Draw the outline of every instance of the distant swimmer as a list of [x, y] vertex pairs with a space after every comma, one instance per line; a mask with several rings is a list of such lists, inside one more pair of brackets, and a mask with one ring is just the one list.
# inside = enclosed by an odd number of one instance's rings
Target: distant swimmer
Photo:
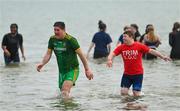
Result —
[[141, 42], [142, 43], [144, 39], [144, 36], [149, 33], [147, 32], [149, 31], [148, 28], [154, 25], [150, 24], [147, 24], [145, 29], [145, 33], [141, 35], [140, 40], [139, 38], [139, 42]]
[[75, 38], [67, 33], [66, 33], [65, 29], [65, 25], [64, 22], [55, 22], [54, 27], [54, 31], [55, 35], [51, 36], [49, 40], [47, 52], [44, 57], [42, 61], [42, 62], [37, 65], [37, 71], [40, 71], [45, 64], [50, 60], [53, 50], [55, 54], [57, 59], [57, 62], [59, 70], [59, 87], [63, 98], [67, 99], [70, 97], [69, 94], [73, 85], [75, 85], [75, 83], [79, 75], [79, 64], [78, 60], [77, 55], [79, 56], [83, 64], [86, 77], [90, 80], [93, 79], [93, 75], [91, 70], [88, 65], [86, 58], [83, 54], [82, 52], [79, 44]]
[[90, 52], [93, 47], [95, 46], [93, 57], [95, 59], [99, 58], [106, 57], [109, 55], [111, 48], [111, 44], [112, 40], [109, 34], [106, 33], [106, 24], [104, 23], [100, 20], [98, 24], [99, 26], [99, 32], [98, 32], [94, 35], [90, 46], [87, 53], [87, 59], [88, 57]]
[[124, 43], [121, 45], [117, 46], [113, 52], [108, 56], [108, 60], [107, 65], [108, 67], [112, 67], [113, 63], [113, 58], [118, 55], [121, 54], [124, 64], [124, 73], [121, 82], [121, 95], [128, 95], [129, 93], [129, 89], [131, 86], [132, 84], [133, 95], [136, 96], [141, 96], [141, 91], [143, 79], [143, 73], [142, 59], [142, 55], [145, 53], [150, 53], [161, 58], [162, 59], [166, 61], [170, 61], [171, 59], [168, 57], [153, 49], [151, 49], [145, 45], [134, 41], [134, 34], [131, 30], [124, 32], [123, 39]]
[[[134, 32], [135, 38], [134, 36], [134, 41], [138, 41], [139, 37], [141, 36], [139, 30], [137, 29], [139, 29], [137, 25], [138, 24], [131, 24], [130, 26], [126, 25], [123, 29], [124, 32], [130, 30], [132, 30], [133, 34]], [[122, 44], [123, 44], [123, 34], [121, 34], [119, 38], [116, 46]]]
[[[150, 48], [156, 50], [161, 43], [159, 36], [156, 35], [155, 32], [153, 24], [151, 27], [150, 25], [147, 29], [147, 33], [148, 32], [144, 37], [143, 41], [141, 42]], [[157, 57], [151, 54], [148, 53], [144, 55], [144, 58], [148, 60], [156, 59]]]
[[132, 24], [130, 25], [134, 34], [134, 41], [139, 41], [139, 39], [141, 35], [139, 31], [139, 28], [137, 24]]
[[169, 45], [171, 46], [171, 50], [170, 57], [173, 59], [180, 59], [180, 23], [179, 22], [175, 22], [173, 26], [172, 32], [169, 34]]
[[23, 40], [23, 36], [19, 33], [18, 32], [18, 25], [14, 23], [10, 25], [10, 30], [11, 32], [7, 34], [4, 35], [2, 42], [2, 48], [4, 52], [4, 60], [6, 65], [10, 64], [11, 63], [19, 63], [20, 61], [20, 59], [18, 49], [20, 48], [22, 54], [22, 58], [25, 60], [26, 59], [24, 53]]
[[123, 44], [123, 33], [126, 31], [130, 30], [132, 28], [130, 26], [126, 25], [123, 29], [124, 32], [121, 34], [117, 42], [116, 46], [117, 46], [121, 44]]

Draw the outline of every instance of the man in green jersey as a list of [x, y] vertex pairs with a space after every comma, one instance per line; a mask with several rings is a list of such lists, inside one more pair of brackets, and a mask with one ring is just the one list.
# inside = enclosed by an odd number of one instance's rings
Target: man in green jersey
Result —
[[55, 54], [57, 59], [57, 62], [59, 70], [59, 87], [61, 91], [61, 94], [63, 98], [68, 98], [69, 96], [70, 91], [73, 85], [75, 85], [75, 81], [77, 80], [79, 73], [79, 63], [77, 58], [77, 54], [79, 56], [83, 64], [86, 76], [89, 80], [93, 79], [93, 75], [87, 63], [87, 61], [81, 50], [79, 45], [76, 39], [70, 35], [66, 33], [65, 29], [65, 25], [64, 22], [56, 22], [54, 25], [54, 31], [55, 35], [51, 36], [49, 40], [47, 53], [45, 55], [42, 61], [42, 62], [37, 65], [37, 71], [39, 71], [40, 73], [41, 68], [50, 60], [52, 53], [53, 50]]

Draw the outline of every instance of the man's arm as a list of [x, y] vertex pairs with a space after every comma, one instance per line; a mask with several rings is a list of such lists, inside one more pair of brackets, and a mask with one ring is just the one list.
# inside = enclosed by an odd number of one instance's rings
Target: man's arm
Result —
[[171, 59], [167, 56], [164, 55], [157, 51], [153, 49], [150, 49], [149, 52], [151, 54], [161, 58], [162, 59], [166, 61], [171, 61]]
[[112, 67], [113, 62], [113, 58], [116, 56], [114, 52], [111, 52], [108, 57], [107, 65], [108, 67]]
[[48, 64], [49, 59], [50, 60], [52, 53], [52, 49], [48, 49], [42, 61], [42, 62], [37, 65], [37, 70], [39, 73], [41, 69], [47, 62]]
[[93, 79], [93, 75], [88, 65], [87, 61], [80, 48], [79, 47], [76, 51], [76, 52], [80, 58], [83, 64], [85, 71], [86, 76], [89, 80]]

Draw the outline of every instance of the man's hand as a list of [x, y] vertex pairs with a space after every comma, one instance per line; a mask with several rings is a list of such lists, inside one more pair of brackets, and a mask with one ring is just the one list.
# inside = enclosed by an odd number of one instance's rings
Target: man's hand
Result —
[[44, 57], [42, 62], [38, 64], [36, 68], [39, 73], [40, 71], [45, 64], [50, 60], [52, 53], [52, 49], [48, 49]]
[[172, 61], [172, 59], [171, 58], [167, 56], [163, 56], [162, 59], [166, 61]]
[[113, 60], [108, 60], [107, 62], [107, 66], [110, 67], [112, 67], [113, 62], [111, 61]]
[[41, 63], [37, 65], [37, 71], [40, 72], [40, 71], [44, 65], [44, 64]]
[[91, 70], [89, 69], [87, 70], [85, 70], [86, 77], [90, 80], [93, 79], [93, 74]]

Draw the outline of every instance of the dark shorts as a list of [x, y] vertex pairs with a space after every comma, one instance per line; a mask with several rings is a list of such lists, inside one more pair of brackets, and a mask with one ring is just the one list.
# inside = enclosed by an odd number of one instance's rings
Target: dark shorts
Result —
[[4, 54], [4, 60], [6, 65], [10, 64], [11, 62], [15, 63], [19, 63], [20, 61], [19, 54], [15, 54], [15, 55], [9, 57]]
[[123, 76], [121, 82], [121, 87], [124, 88], [130, 88], [132, 84], [133, 91], [141, 91], [143, 79], [143, 74], [137, 75], [129, 75], [123, 74]]

